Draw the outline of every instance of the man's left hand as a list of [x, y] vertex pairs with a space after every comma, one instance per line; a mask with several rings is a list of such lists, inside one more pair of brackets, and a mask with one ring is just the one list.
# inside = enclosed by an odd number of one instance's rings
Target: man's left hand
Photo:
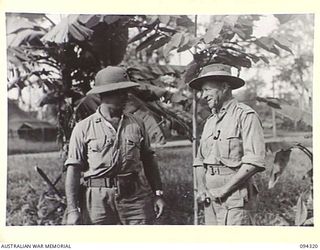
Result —
[[156, 214], [156, 218], [158, 219], [162, 214], [165, 206], [165, 204], [164, 200], [160, 197], [156, 197], [155, 199], [154, 206], [154, 210]]

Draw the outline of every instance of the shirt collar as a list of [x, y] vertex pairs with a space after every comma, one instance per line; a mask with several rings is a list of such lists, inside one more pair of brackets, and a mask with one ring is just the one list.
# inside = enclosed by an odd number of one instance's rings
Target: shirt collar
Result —
[[212, 115], [217, 116], [218, 120], [221, 120], [227, 112], [227, 111], [232, 109], [236, 104], [236, 99], [232, 97], [232, 98], [223, 103], [223, 104], [219, 112], [215, 114]]
[[[116, 132], [117, 131], [110, 122], [103, 117], [100, 110], [102, 108], [99, 106], [96, 111], [95, 114], [95, 119], [94, 119], [96, 123], [103, 122], [110, 128]], [[127, 116], [123, 113], [122, 117], [121, 115], [121, 120], [122, 120]]]
[[225, 112], [233, 107], [236, 103], [235, 97], [234, 99], [232, 96], [232, 98], [223, 103], [222, 107], [219, 112], [220, 113]]

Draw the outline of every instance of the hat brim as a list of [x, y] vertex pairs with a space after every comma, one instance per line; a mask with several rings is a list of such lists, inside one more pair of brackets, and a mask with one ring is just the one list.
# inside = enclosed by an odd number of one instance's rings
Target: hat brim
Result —
[[188, 83], [189, 87], [197, 90], [201, 90], [201, 87], [204, 81], [207, 80], [211, 79], [212, 80], [224, 81], [229, 83], [232, 90], [233, 89], [237, 89], [245, 85], [245, 83], [243, 79], [236, 77], [232, 76], [220, 75], [208, 75], [210, 76], [205, 76], [199, 77], [194, 79]]
[[127, 81], [125, 82], [119, 82], [105, 85], [101, 86], [95, 86], [89, 91], [88, 91], [86, 95], [94, 94], [98, 94], [102, 93], [115, 91], [118, 90], [123, 90], [131, 88], [140, 86], [139, 84], [134, 82]]

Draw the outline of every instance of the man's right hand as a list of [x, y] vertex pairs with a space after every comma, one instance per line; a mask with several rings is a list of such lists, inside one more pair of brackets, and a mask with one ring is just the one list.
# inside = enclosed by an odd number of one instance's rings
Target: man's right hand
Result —
[[79, 211], [75, 209], [74, 210], [70, 210], [70, 212], [67, 212], [67, 223], [65, 224], [70, 225], [80, 225], [81, 223], [81, 216]]
[[198, 203], [203, 203], [205, 200], [207, 196], [207, 189], [205, 188], [199, 188], [197, 192], [197, 194], [196, 199]]

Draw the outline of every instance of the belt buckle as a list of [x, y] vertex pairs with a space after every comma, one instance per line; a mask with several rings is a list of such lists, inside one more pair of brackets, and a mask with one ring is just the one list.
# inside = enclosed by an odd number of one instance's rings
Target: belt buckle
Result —
[[211, 175], [219, 175], [220, 174], [220, 170], [219, 167], [212, 166], [210, 167], [211, 169]]

